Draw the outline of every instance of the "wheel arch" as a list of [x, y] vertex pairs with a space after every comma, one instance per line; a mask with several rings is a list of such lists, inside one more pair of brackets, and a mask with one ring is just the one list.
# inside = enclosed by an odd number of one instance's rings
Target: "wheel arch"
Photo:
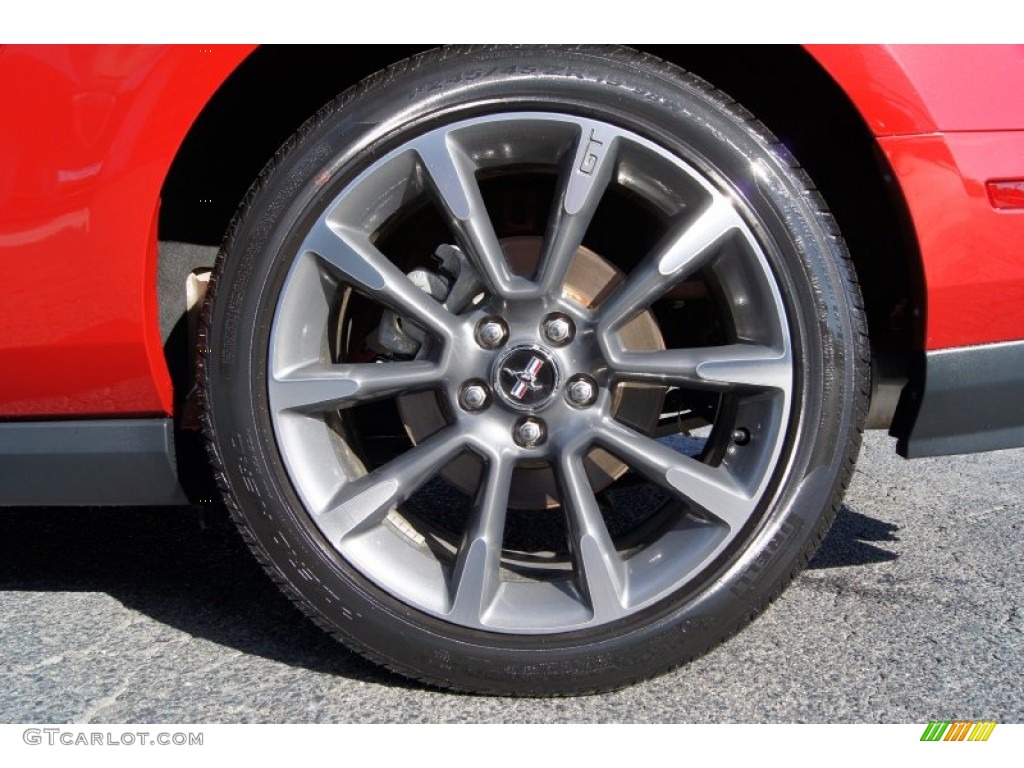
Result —
[[[897, 179], [875, 139], [872, 128], [878, 122], [881, 105], [854, 94], [854, 63], [862, 53], [864, 79], [876, 74], [880, 66], [899, 67], [880, 46], [789, 46], [701, 46], [656, 48], [651, 51], [708, 80], [748, 109], [775, 134], [806, 170], [830, 208], [847, 243], [857, 272], [867, 312], [872, 351], [872, 396], [868, 427], [889, 428], [902, 389], [923, 346], [925, 311], [925, 286], [921, 257], [912, 221]], [[901, 95], [911, 104], [919, 122], [928, 116], [907, 76], [900, 70], [895, 73]], [[840, 58], [844, 64], [842, 83], [831, 73]]]
[[209, 95], [171, 160], [161, 188], [158, 236], [161, 246], [158, 258], [158, 302], [164, 341], [164, 356], [173, 383], [175, 412], [179, 417], [193, 384], [191, 366], [193, 351], [186, 320], [186, 279], [193, 269], [210, 267], [237, 207], [254, 180], [284, 141], [308, 118], [340, 92], [393, 61], [409, 56], [420, 50], [406, 47], [388, 48], [386, 53], [376, 47], [269, 45], [255, 48], [239, 61], [233, 72]]
[[[920, 256], [902, 193], [869, 128], [871, 118], [861, 113], [823, 63], [832, 52], [793, 46], [644, 46], [645, 50], [695, 73], [730, 95], [765, 123], [807, 170], [833, 212], [852, 254], [865, 300], [871, 334], [874, 374], [871, 426], [887, 427], [923, 334], [924, 294]], [[178, 149], [162, 186], [159, 240], [200, 244], [204, 249], [186, 249], [169, 258], [161, 253], [159, 302], [162, 315], [184, 310], [184, 278], [196, 266], [208, 266], [241, 198], [275, 151], [300, 124], [338, 93], [376, 71], [422, 50], [411, 46], [400, 50], [335, 46], [263, 46], [250, 53], [211, 96]], [[191, 387], [188, 375], [189, 352], [180, 333], [164, 347], [179, 405]]]

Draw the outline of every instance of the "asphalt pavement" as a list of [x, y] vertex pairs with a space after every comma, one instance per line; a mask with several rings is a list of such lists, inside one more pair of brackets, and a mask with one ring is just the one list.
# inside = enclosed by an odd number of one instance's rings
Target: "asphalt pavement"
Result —
[[881, 433], [870, 433], [844, 507], [812, 565], [758, 621], [718, 649], [674, 673], [609, 695], [551, 700], [502, 699], [440, 693], [387, 673], [342, 648], [301, 617], [254, 564], [218, 510], [172, 509], [0, 510], [0, 722], [916, 722], [943, 719], [1024, 721], [1024, 622], [1021, 611], [1021, 585], [1024, 574], [1024, 450], [907, 462], [894, 455], [892, 441]]

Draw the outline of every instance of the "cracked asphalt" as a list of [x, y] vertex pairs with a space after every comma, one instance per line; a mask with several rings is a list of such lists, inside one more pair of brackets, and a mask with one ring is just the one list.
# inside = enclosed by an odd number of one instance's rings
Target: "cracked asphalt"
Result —
[[907, 462], [894, 455], [892, 441], [880, 433], [869, 433], [857, 472], [837, 522], [811, 566], [757, 622], [718, 649], [672, 674], [613, 694], [556, 700], [514, 700], [453, 695], [413, 685], [352, 655], [303, 619], [266, 579], [217, 510], [173, 509], [0, 510], [0, 721], [9, 722], [614, 722], [923, 722], [934, 719], [1024, 721], [1024, 621], [1021, 614], [1021, 585], [1024, 572], [1024, 450]]

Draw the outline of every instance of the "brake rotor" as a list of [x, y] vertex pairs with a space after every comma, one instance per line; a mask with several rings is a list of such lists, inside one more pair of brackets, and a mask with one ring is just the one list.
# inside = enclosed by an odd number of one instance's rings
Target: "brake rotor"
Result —
[[[616, 267], [582, 245], [576, 252], [562, 289], [563, 296], [586, 308], [599, 303], [624, 280], [624, 274]], [[613, 398], [612, 411], [617, 419], [647, 433], [653, 433], [660, 417], [666, 388], [662, 386], [631, 383], [618, 384]], [[554, 473], [547, 463], [516, 467], [511, 484], [509, 506], [518, 509], [549, 509], [559, 506], [559, 495]], [[425, 392], [397, 397], [399, 413], [410, 440], [417, 444], [444, 427], [448, 423], [436, 393]], [[632, 351], [654, 351], [666, 349], [656, 321], [650, 311], [644, 311], [619, 331], [624, 350]], [[539, 260], [543, 241], [539, 236], [505, 237], [501, 243], [511, 271], [519, 275], [534, 275]], [[602, 449], [591, 450], [585, 461], [585, 468], [595, 492], [604, 489], [628, 471], [627, 465]], [[481, 481], [481, 462], [463, 454], [440, 473], [444, 479], [467, 495], [474, 496]]]

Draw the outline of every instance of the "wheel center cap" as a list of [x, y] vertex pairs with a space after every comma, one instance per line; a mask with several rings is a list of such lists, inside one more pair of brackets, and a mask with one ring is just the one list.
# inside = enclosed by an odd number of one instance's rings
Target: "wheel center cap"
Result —
[[559, 383], [559, 373], [553, 357], [549, 351], [541, 347], [533, 345], [523, 345], [511, 349], [497, 359], [493, 372], [494, 390], [505, 403], [516, 410], [527, 411], [534, 411], [544, 407], [550, 402], [557, 392]]

